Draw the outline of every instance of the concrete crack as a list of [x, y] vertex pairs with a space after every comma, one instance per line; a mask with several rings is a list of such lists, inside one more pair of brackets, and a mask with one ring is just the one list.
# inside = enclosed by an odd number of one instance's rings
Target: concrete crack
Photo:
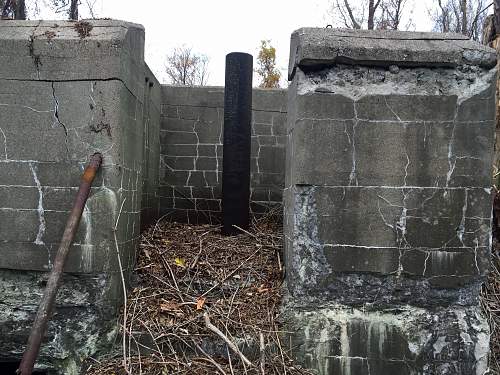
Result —
[[456, 166], [456, 162], [457, 158], [453, 156], [453, 142], [455, 137], [455, 133], [457, 122], [459, 108], [459, 104], [457, 103], [456, 105], [454, 117], [453, 122], [453, 126], [448, 145], [448, 159], [449, 169], [446, 176], [446, 187], [448, 187], [451, 180], [452, 175], [454, 172]]
[[469, 190], [465, 189], [464, 194], [464, 203], [462, 209], [462, 216], [460, 224], [457, 230], [457, 236], [459, 239], [462, 245], [465, 246], [463, 240], [463, 236], [465, 232], [466, 220], [466, 216], [468, 205], [468, 191]]
[[29, 55], [32, 57], [33, 61], [37, 74], [37, 79], [40, 79], [40, 66], [42, 65], [41, 61], [40, 54], [36, 54], [34, 50], [34, 43], [36, 38], [35, 34], [42, 21], [40, 20], [33, 30], [33, 33], [30, 35], [28, 43]]
[[429, 258], [430, 258], [431, 253], [429, 250], [427, 253], [426, 259], [425, 257], [424, 268], [422, 274], [422, 276], [425, 276], [427, 268]]
[[28, 163], [33, 176], [34, 181], [38, 190], [39, 195], [38, 204], [38, 208], [37, 208], [39, 219], [39, 227], [37, 235], [34, 243], [38, 245], [44, 245], [43, 238], [46, 229], [45, 212], [43, 206], [43, 194], [42, 187], [37, 175], [35, 168], [32, 163]]
[[5, 134], [2, 128], [0, 128], [0, 133], [2, 134], [4, 141], [4, 160], [8, 160], [7, 151], [7, 139]]
[[67, 153], [69, 159], [70, 152], [69, 154], [68, 137], [68, 131], [66, 125], [62, 122], [61, 121], [59, 115], [59, 102], [56, 95], [55, 90], [54, 82], [51, 82], [52, 92], [54, 103], [54, 121], [55, 119], [53, 126], [57, 124], [63, 128], [65, 135], [65, 144]]
[[197, 171], [197, 167], [199, 158], [199, 150], [200, 140], [196, 129], [196, 125], [198, 124], [200, 120], [198, 116], [198, 119], [194, 121], [192, 130], [196, 137], [196, 154], [194, 162], [193, 169], [195, 171]]
[[410, 164], [410, 159], [408, 153], [406, 152], [407, 163], [405, 167], [404, 185], [406, 188], [407, 184], [408, 170], [408, 168]]
[[354, 109], [354, 113], [355, 117], [353, 126], [352, 135], [352, 167], [349, 179], [349, 186], [358, 185], [357, 177], [356, 164], [356, 145], [355, 140], [356, 132], [356, 128], [359, 122], [358, 116], [357, 109], [356, 101], [353, 102]]

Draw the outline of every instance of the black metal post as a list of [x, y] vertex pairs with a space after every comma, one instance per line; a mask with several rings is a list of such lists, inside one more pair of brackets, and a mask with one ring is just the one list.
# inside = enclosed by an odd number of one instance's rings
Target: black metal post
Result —
[[249, 226], [250, 173], [251, 131], [252, 86], [253, 60], [252, 55], [234, 52], [226, 55], [224, 115], [223, 174], [222, 188], [223, 234], [228, 235], [241, 233], [235, 226], [245, 229]]

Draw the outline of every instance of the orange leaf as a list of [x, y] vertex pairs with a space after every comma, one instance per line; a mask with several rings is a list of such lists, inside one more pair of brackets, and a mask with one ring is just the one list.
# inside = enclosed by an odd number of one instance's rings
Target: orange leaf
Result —
[[206, 298], [204, 297], [200, 297], [197, 299], [196, 308], [198, 310], [199, 310], [203, 309], [204, 303], [205, 305]]

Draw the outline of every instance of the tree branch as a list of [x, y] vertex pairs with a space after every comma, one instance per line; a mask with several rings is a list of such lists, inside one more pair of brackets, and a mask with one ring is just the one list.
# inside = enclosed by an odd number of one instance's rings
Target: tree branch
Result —
[[361, 29], [361, 25], [357, 22], [354, 16], [351, 8], [349, 4], [348, 0], [344, 0], [344, 6], [346, 7], [350, 20], [351, 18], [352, 25], [354, 29]]

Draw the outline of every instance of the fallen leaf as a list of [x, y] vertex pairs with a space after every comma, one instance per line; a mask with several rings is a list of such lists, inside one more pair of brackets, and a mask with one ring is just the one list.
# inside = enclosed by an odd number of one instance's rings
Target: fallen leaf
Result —
[[204, 303], [205, 305], [206, 298], [204, 297], [200, 297], [197, 299], [196, 308], [198, 310], [199, 310], [203, 309]]
[[182, 268], [186, 268], [186, 262], [184, 258], [182, 258], [176, 257], [174, 261], [176, 266], [178, 266]]

